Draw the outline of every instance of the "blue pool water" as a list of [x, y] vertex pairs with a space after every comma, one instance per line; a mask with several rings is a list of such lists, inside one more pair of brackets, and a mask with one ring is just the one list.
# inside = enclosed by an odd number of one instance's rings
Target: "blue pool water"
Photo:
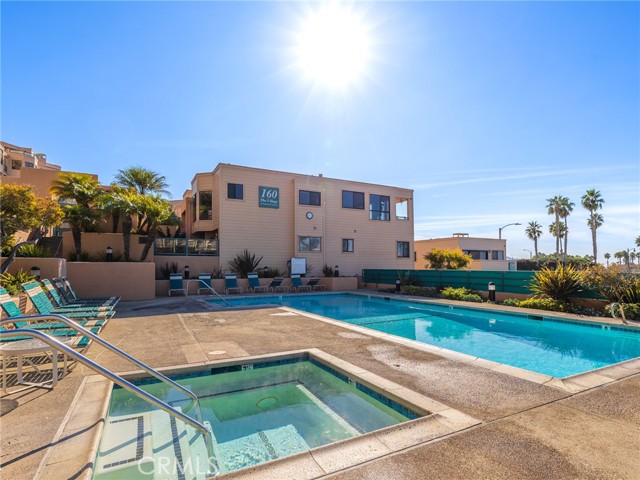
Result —
[[575, 322], [567, 322], [537, 315], [515, 314], [478, 309], [451, 307], [445, 305], [402, 301], [348, 294], [328, 294], [324, 295], [298, 295], [268, 296], [228, 299], [232, 306], [245, 306], [271, 304], [286, 306], [323, 316], [501, 363], [560, 378], [596, 369], [640, 356], [640, 331], [624, 328], [598, 324], [586, 325]]

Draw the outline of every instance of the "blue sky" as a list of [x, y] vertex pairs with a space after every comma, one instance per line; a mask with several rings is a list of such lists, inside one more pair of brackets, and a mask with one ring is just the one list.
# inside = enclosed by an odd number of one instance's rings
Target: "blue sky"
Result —
[[467, 232], [473, 236], [497, 237], [498, 227], [515, 221], [524, 224], [505, 228], [509, 256], [527, 258], [534, 245], [524, 235], [524, 225], [534, 219], [545, 227], [538, 249], [551, 254], [555, 244], [547, 229], [553, 218], [546, 213], [546, 198], [565, 194], [577, 205], [569, 220], [569, 254], [591, 254], [591, 240], [580, 198], [588, 188], [598, 189], [605, 199], [604, 224], [598, 231], [600, 254], [630, 248], [640, 233], [640, 5], [636, 2], [406, 2], [350, 3], [349, 8], [367, 30], [369, 42], [365, 72], [355, 83], [337, 90], [315, 82], [297, 66], [296, 46], [306, 18], [323, 8], [323, 3], [251, 2], [5, 2], [1, 3], [1, 139], [46, 153], [49, 161], [69, 170], [97, 173], [102, 183], [110, 183], [118, 170], [139, 164], [167, 176], [173, 198], [180, 198], [196, 172], [210, 171], [221, 162], [414, 188], [416, 239], [450, 236], [454, 232]]

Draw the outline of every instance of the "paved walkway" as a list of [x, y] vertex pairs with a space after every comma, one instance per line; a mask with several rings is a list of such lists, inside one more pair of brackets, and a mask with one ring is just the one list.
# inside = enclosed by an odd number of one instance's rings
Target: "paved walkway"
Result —
[[[128, 302], [119, 304], [118, 316], [109, 323], [102, 334], [104, 338], [153, 367], [159, 367], [308, 348], [317, 348], [468, 414], [484, 422], [477, 427], [333, 474], [332, 479], [412, 479], [431, 478], [464, 479], [595, 478], [640, 479], [640, 376], [635, 375], [574, 395], [564, 391], [411, 348], [302, 316], [282, 314], [280, 309], [210, 311], [193, 298], [187, 303], [180, 299], [165, 299], [153, 302]], [[92, 372], [80, 365], [52, 391], [34, 390], [2, 398], [0, 423], [2, 478], [31, 479], [38, 473], [41, 478], [80, 478], [91, 465], [77, 466], [97, 426], [78, 424], [75, 434], [57, 443], [73, 442], [81, 446], [65, 461], [39, 469], [46, 452], [51, 445], [84, 377]], [[89, 351], [89, 357], [115, 371], [133, 370], [132, 366], [95, 344]], [[276, 471], [263, 470], [258, 478], [281, 478]]]

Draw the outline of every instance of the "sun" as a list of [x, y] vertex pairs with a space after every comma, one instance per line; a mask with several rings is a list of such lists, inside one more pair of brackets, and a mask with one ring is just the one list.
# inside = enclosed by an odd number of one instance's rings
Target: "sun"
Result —
[[370, 54], [370, 42], [367, 29], [359, 17], [345, 6], [337, 4], [326, 5], [322, 10], [312, 12], [303, 22], [298, 38], [297, 51], [298, 63], [305, 75], [313, 82], [334, 88], [341, 88], [357, 82], [364, 74]]

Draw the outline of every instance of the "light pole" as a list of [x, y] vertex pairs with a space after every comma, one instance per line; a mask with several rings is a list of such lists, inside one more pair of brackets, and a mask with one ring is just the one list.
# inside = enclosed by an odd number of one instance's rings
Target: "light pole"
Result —
[[521, 223], [511, 223], [506, 225], [505, 225], [499, 228], [499, 239], [501, 239], [501, 233], [503, 229], [509, 226], [516, 225], [521, 225]]
[[530, 256], [530, 259], [532, 259], [532, 251], [528, 249], [523, 249], [523, 251], [525, 251], [529, 252]]

